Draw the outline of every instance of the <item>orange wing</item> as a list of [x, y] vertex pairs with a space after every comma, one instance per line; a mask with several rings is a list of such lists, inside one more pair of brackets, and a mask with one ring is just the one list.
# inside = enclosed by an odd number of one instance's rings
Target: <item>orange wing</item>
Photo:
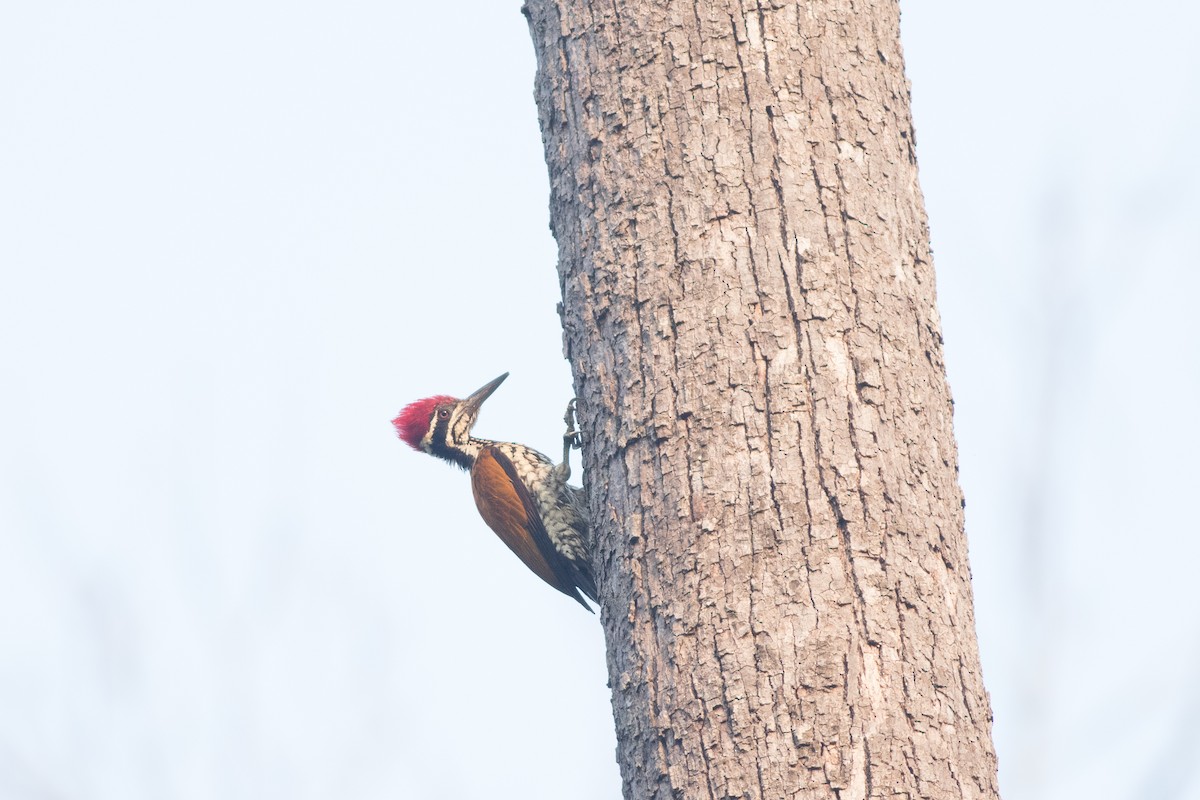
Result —
[[544, 529], [541, 519], [526, 492], [515, 484], [507, 457], [492, 447], [484, 447], [471, 468], [473, 494], [480, 513], [486, 523], [513, 552], [536, 574], [553, 587], [568, 594], [573, 594], [574, 584], [567, 582], [558, 574], [539, 546], [539, 539], [549, 545], [549, 538]]

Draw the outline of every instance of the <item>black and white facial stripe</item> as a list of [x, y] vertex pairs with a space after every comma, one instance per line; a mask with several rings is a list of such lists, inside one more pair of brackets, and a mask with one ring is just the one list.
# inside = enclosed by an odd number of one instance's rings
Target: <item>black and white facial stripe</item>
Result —
[[465, 469], [470, 469], [483, 443], [470, 437], [470, 431], [474, 424], [478, 409], [470, 407], [463, 401], [458, 403], [448, 403], [437, 406], [431, 414], [429, 427], [421, 442], [422, 449], [430, 454], [444, 459]]

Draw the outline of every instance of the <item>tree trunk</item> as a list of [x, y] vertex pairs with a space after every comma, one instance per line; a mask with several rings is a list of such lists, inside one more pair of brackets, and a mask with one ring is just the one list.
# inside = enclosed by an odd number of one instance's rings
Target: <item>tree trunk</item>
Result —
[[620, 763], [626, 798], [736, 798], [997, 797], [989, 702], [981, 680], [949, 394], [944, 374], [940, 328], [894, 0], [817, 0], [807, 3], [527, 0], [538, 65], [536, 92], [551, 179], [551, 225], [559, 245], [565, 339], [578, 393]]

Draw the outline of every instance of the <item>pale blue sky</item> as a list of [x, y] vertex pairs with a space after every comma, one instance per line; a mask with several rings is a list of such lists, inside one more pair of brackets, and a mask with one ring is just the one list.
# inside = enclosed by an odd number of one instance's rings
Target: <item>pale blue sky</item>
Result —
[[[477, 519], [466, 476], [406, 449], [387, 422], [404, 403], [432, 393], [464, 394], [505, 370], [513, 375], [489, 402], [478, 430], [555, 452], [571, 374], [562, 358], [545, 167], [532, 97], [533, 53], [518, 3], [407, 4], [46, 2], [0, 10], [0, 685], [0, 798], [75, 800], [186, 798], [616, 798], [619, 790], [600, 627], [573, 603], [534, 580]], [[1200, 55], [1192, 42], [1200, 12], [1182, 3], [1015, 2], [1002, 7], [918, 0], [904, 5], [904, 35], [959, 437], [981, 645], [1006, 798], [1199, 798], [1200, 608], [1192, 588], [1198, 545], [1195, 399], [1200, 390], [1196, 233], [1200, 225]]]

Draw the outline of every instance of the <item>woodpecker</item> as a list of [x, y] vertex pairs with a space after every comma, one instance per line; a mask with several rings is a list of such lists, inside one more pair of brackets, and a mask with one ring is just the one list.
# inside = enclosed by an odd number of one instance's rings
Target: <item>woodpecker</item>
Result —
[[475, 503], [485, 522], [525, 565], [552, 587], [575, 599], [591, 612], [584, 598], [598, 602], [592, 567], [586, 504], [582, 490], [567, 484], [570, 475], [569, 456], [572, 447], [579, 447], [578, 434], [574, 428], [574, 399], [567, 407], [563, 463], [557, 466], [545, 455], [521, 444], [487, 440], [470, 436], [482, 404], [508, 376], [507, 371], [462, 400], [441, 394], [408, 404], [392, 422], [400, 438], [414, 449], [441, 458], [470, 472]]

